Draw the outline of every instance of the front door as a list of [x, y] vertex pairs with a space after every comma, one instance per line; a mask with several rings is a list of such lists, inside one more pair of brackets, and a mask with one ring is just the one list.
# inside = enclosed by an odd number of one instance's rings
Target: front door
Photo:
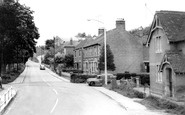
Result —
[[172, 81], [172, 69], [171, 68], [167, 68], [166, 71], [166, 73], [167, 77], [166, 75], [167, 81], [167, 82], [169, 90], [169, 96], [172, 97], [173, 96], [172, 91], [173, 93], [173, 89], [172, 84], [173, 86]]

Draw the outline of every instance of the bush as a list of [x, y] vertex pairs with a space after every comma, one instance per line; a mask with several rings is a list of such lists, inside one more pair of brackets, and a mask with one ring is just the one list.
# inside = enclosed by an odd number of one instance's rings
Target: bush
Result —
[[134, 94], [136, 98], [142, 98], [140, 99], [145, 98], [145, 94], [141, 92], [137, 91], [134, 90]]
[[130, 79], [131, 78], [131, 74], [129, 73], [117, 73], [116, 78], [116, 80], [119, 80], [124, 78], [125, 79]]
[[72, 74], [70, 80], [71, 78], [71, 82], [74, 83], [85, 83], [86, 82], [88, 78], [94, 78], [98, 75], [91, 75], [77, 74]]
[[149, 74], [137, 74], [138, 77], [139, 75], [140, 80], [140, 84], [143, 85], [147, 84], [148, 85], [150, 86], [150, 78]]

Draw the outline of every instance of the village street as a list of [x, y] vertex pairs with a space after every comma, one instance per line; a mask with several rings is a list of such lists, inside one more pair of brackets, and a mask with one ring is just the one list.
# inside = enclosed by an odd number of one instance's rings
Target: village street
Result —
[[[143, 106], [126, 97], [124, 97], [106, 89], [101, 87], [90, 87], [85, 84], [73, 84], [66, 81], [58, 78], [52, 74], [50, 70], [39, 70], [39, 64], [34, 62], [28, 61], [27, 66], [25, 70], [17, 80], [11, 84], [14, 88], [18, 90], [18, 94], [7, 109], [4, 114], [7, 115], [65, 115], [121, 115], [157, 115], [162, 113], [157, 112], [153, 112], [149, 111]], [[114, 99], [115, 96], [118, 99]], [[116, 101], [120, 100], [120, 102]]]

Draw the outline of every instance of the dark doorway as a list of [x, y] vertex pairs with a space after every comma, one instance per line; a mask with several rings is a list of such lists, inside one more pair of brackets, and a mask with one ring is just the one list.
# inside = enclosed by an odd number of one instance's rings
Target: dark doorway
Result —
[[169, 91], [170, 94], [169, 94], [171, 98], [173, 96], [172, 91], [173, 89], [172, 84], [173, 86], [172, 81], [172, 69], [171, 68], [167, 68], [166, 71], [166, 72], [167, 77], [166, 75], [167, 79], [168, 84], [167, 82], [169, 89], [170, 93]]

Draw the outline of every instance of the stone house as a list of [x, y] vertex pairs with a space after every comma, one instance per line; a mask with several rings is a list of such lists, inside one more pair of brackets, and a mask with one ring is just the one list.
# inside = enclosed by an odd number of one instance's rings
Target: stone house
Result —
[[163, 97], [172, 99], [176, 99], [178, 100], [182, 96], [180, 92], [178, 91], [182, 91], [183, 87], [185, 87], [185, 12], [169, 11], [157, 11], [154, 16], [153, 21], [151, 27], [149, 36], [147, 40], [147, 46], [149, 47], [149, 51], [150, 73], [150, 90], [151, 94], [156, 95]]
[[[121, 19], [116, 21], [116, 28], [108, 31], [106, 32], [107, 38], [107, 44], [109, 44], [111, 50], [114, 56], [114, 61], [116, 68], [117, 69], [113, 72], [110, 73], [123, 73], [126, 71], [128, 71], [132, 73], [140, 73], [141, 71], [141, 65], [143, 62], [143, 47], [142, 45], [137, 38], [132, 35], [127, 31], [125, 29], [125, 20], [123, 19]], [[86, 73], [93, 74], [97, 72], [98, 61], [100, 54], [100, 50], [103, 45], [104, 41], [104, 37], [103, 34], [104, 30], [100, 29], [99, 32], [99, 36], [92, 41], [94, 42], [89, 42], [91, 43], [85, 45], [84, 50], [85, 54], [84, 55], [83, 66], [84, 64], [85, 69], [84, 69]]]

